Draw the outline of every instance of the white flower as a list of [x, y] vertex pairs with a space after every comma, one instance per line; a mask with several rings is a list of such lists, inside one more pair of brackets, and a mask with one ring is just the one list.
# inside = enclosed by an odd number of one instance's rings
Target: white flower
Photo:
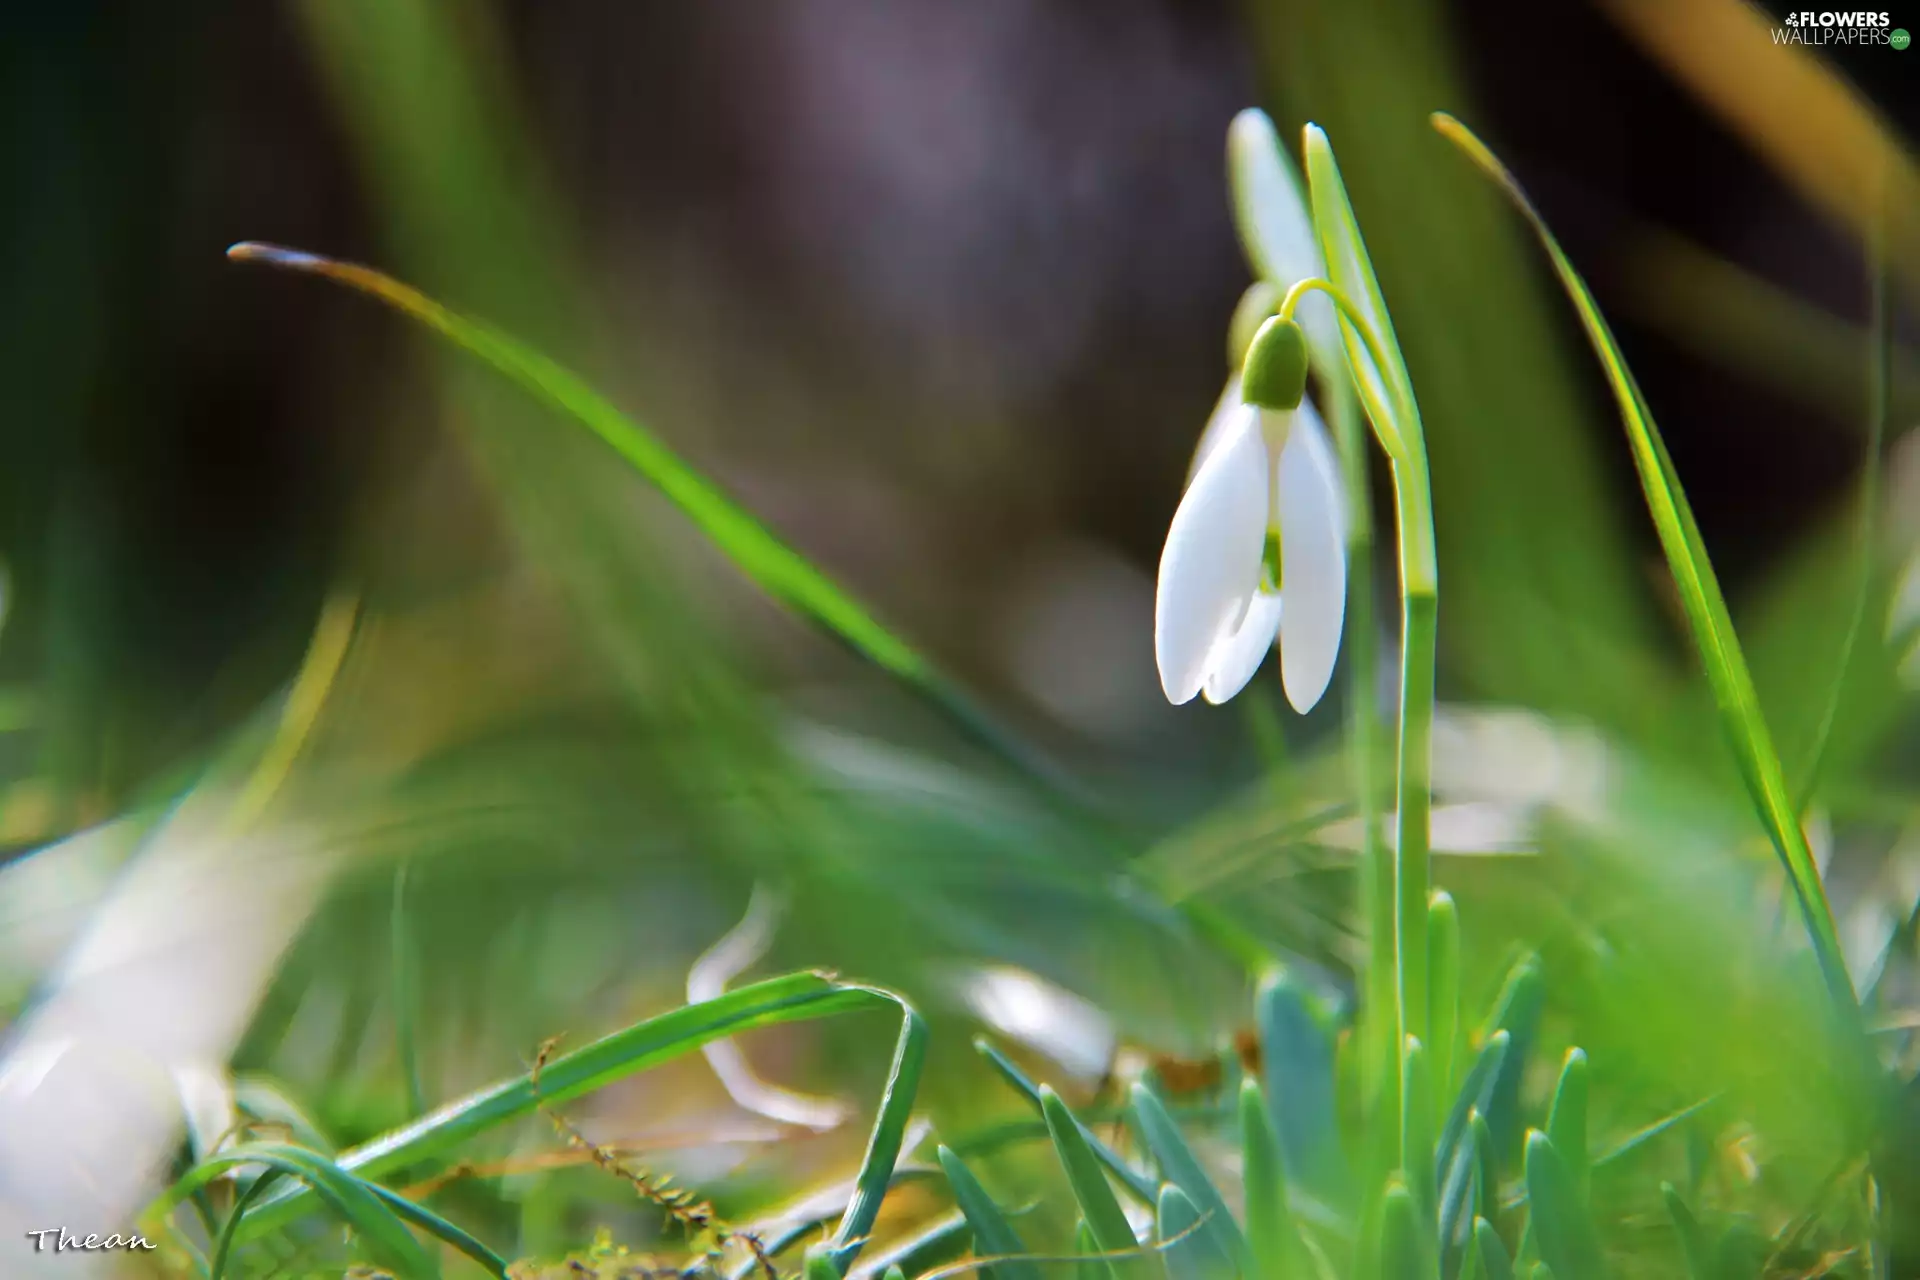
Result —
[[1172, 521], [1159, 569], [1155, 619], [1155, 652], [1163, 688], [1171, 703], [1183, 704], [1202, 692], [1210, 703], [1223, 703], [1245, 687], [1276, 640], [1280, 643], [1283, 686], [1292, 705], [1303, 714], [1318, 702], [1328, 685], [1340, 645], [1346, 595], [1345, 527], [1338, 469], [1327, 433], [1309, 400], [1290, 411], [1260, 408], [1240, 400], [1237, 382], [1231, 384], [1199, 444], [1192, 478]]

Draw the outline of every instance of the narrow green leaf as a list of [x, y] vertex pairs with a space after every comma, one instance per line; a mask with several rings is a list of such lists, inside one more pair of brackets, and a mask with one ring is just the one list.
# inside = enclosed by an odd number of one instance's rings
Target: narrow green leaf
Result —
[[1082, 1217], [1077, 1224], [1075, 1234], [1075, 1249], [1085, 1259], [1076, 1266], [1077, 1280], [1111, 1280], [1107, 1264], [1102, 1260], [1087, 1255], [1097, 1255], [1101, 1250], [1086, 1220]]
[[[1103, 1163], [1093, 1152], [1078, 1121], [1051, 1087], [1042, 1085], [1039, 1092], [1049, 1132], [1072, 1191], [1096, 1244], [1103, 1253], [1136, 1249], [1138, 1244], [1131, 1226], [1106, 1179]], [[1109, 1263], [1115, 1280], [1146, 1274], [1137, 1259]]]
[[[1219, 1192], [1198, 1161], [1177, 1125], [1158, 1098], [1143, 1083], [1135, 1082], [1130, 1092], [1132, 1114], [1140, 1140], [1159, 1168], [1163, 1177], [1183, 1192], [1186, 1199], [1208, 1215], [1205, 1230], [1223, 1255], [1233, 1260], [1236, 1268], [1248, 1257], [1248, 1245]], [[1165, 1206], [1165, 1189], [1161, 1189], [1160, 1206]]]
[[855, 1190], [833, 1238], [833, 1259], [843, 1276], [858, 1255], [871, 1232], [893, 1178], [924, 1065], [928, 1034], [926, 1022], [915, 1008], [897, 996], [871, 989], [896, 1004], [902, 1016], [902, 1026], [883, 1095], [855, 1183]]
[[1435, 1093], [1435, 1108], [1446, 1106], [1454, 1094], [1454, 1070], [1458, 1056], [1456, 1044], [1460, 1009], [1460, 929], [1457, 909], [1451, 896], [1443, 890], [1436, 890], [1431, 896], [1429, 910], [1429, 982], [1431, 1039], [1428, 1043]]
[[[536, 1089], [531, 1073], [516, 1076], [449, 1103], [426, 1116], [336, 1157], [340, 1168], [367, 1180], [448, 1155], [465, 1141], [534, 1112], [541, 1105], [559, 1105], [622, 1078], [698, 1050], [703, 1044], [753, 1028], [860, 1011], [911, 1009], [896, 996], [876, 988], [847, 984], [817, 973], [797, 973], [741, 987], [713, 1000], [678, 1008], [551, 1059], [543, 1066]], [[242, 1239], [287, 1222], [313, 1207], [313, 1190], [304, 1188], [288, 1193], [277, 1193], [248, 1214], [239, 1234]], [[924, 1042], [924, 1027], [916, 1014], [903, 1020], [902, 1041]], [[890, 1079], [889, 1100], [897, 1113], [901, 1104]], [[897, 1117], [883, 1108], [883, 1118], [889, 1127]], [[869, 1158], [877, 1153], [870, 1141]]]
[[[1440, 1188], [1439, 1238], [1450, 1253], [1464, 1246], [1475, 1204], [1474, 1188], [1485, 1180], [1476, 1176], [1476, 1170], [1489, 1168], [1497, 1159], [1492, 1140], [1483, 1118], [1494, 1097], [1508, 1057], [1511, 1036], [1502, 1029], [1491, 1036], [1467, 1074], [1445, 1122], [1436, 1156], [1436, 1175]], [[1483, 1203], [1477, 1211], [1493, 1217], [1491, 1209]]]
[[1584, 1051], [1576, 1047], [1567, 1053], [1552, 1100], [1546, 1132], [1572, 1179], [1577, 1196], [1582, 1204], [1586, 1203], [1589, 1179], [1588, 1104], [1588, 1061]]
[[1427, 1246], [1427, 1233], [1421, 1225], [1421, 1212], [1407, 1188], [1395, 1182], [1387, 1191], [1382, 1201], [1378, 1252], [1380, 1280], [1431, 1280], [1435, 1273], [1433, 1260]]
[[847, 591], [779, 538], [722, 489], [684, 461], [646, 427], [628, 417], [563, 366], [491, 326], [447, 308], [415, 288], [371, 268], [276, 245], [243, 241], [228, 248], [230, 260], [265, 264], [325, 278], [376, 299], [431, 328], [598, 437], [674, 504], [741, 572], [777, 602], [845, 642], [858, 653], [918, 691], [973, 738], [1023, 770], [1072, 789], [1059, 770], [1014, 739], [921, 654], [879, 622]]
[[[1029, 1252], [1024, 1242], [1008, 1221], [997, 1204], [963, 1162], [947, 1147], [942, 1145], [937, 1148], [937, 1158], [949, 1182], [956, 1204], [972, 1228], [974, 1236], [974, 1253], [980, 1257], [1022, 1255]], [[1040, 1280], [1040, 1270], [1032, 1262], [1022, 1261], [997, 1263], [981, 1268], [990, 1280]]]
[[1473, 1245], [1485, 1280], [1513, 1280], [1514, 1273], [1513, 1264], [1499, 1235], [1487, 1219], [1481, 1217], [1475, 1219], [1473, 1227]]
[[[1157, 1206], [1157, 1185], [1130, 1165], [1107, 1144], [1081, 1123], [1082, 1137], [1098, 1158], [1139, 1203], [1150, 1208]], [[974, 1048], [996, 1071], [1009, 1086], [1044, 1117], [1040, 1089], [1015, 1063], [984, 1037], [974, 1039]]]
[[1201, 1211], [1179, 1186], [1169, 1183], [1162, 1186], [1156, 1216], [1157, 1239], [1165, 1245], [1161, 1252], [1169, 1280], [1234, 1280], [1241, 1272], [1233, 1256], [1222, 1248], [1218, 1235], [1202, 1223]]
[[1253, 1264], [1246, 1274], [1266, 1280], [1284, 1280], [1305, 1274], [1306, 1253], [1290, 1205], [1284, 1159], [1260, 1085], [1249, 1077], [1242, 1082], [1239, 1103], [1243, 1158], [1243, 1187], [1247, 1238]]
[[1786, 870], [1832, 999], [1843, 1015], [1856, 1016], [1858, 1007], [1820, 875], [1787, 787], [1781, 763], [1759, 705], [1753, 681], [1716, 576], [1672, 462], [1652, 416], [1588, 288], [1512, 175], [1480, 140], [1455, 119], [1442, 113], [1434, 115], [1434, 126], [1500, 185], [1537, 235], [1578, 314], [1614, 392], [1650, 510], [1720, 713], [1722, 726], [1759, 815]]
[[1433, 1091], [1425, 1049], [1417, 1038], [1408, 1037], [1403, 1058], [1403, 1079], [1401, 1143], [1403, 1176], [1418, 1213], [1423, 1232], [1431, 1238], [1436, 1233], [1438, 1218], [1438, 1198], [1436, 1184], [1436, 1148], [1433, 1113]]
[[1265, 1098], [1272, 1113], [1289, 1177], [1327, 1203], [1344, 1204], [1350, 1199], [1350, 1174], [1338, 1126], [1334, 1041], [1307, 995], [1287, 973], [1278, 970], [1264, 979], [1256, 995], [1256, 1022], [1262, 1050]]
[[[245, 1144], [214, 1153], [197, 1163], [163, 1196], [157, 1208], [163, 1214], [227, 1170], [248, 1166], [265, 1166], [264, 1181], [289, 1176], [306, 1184], [312, 1194], [348, 1224], [375, 1259], [406, 1278], [430, 1276], [434, 1271], [431, 1259], [398, 1216], [363, 1180], [321, 1154], [288, 1144], [263, 1142]], [[223, 1230], [214, 1265], [218, 1276], [236, 1239], [232, 1222]]]
[[1713, 1260], [1713, 1251], [1705, 1231], [1677, 1189], [1670, 1182], [1662, 1182], [1661, 1187], [1662, 1196], [1678, 1237], [1689, 1277], [1693, 1280], [1717, 1280]]
[[1470, 1138], [1474, 1153], [1475, 1167], [1474, 1176], [1475, 1190], [1473, 1214], [1491, 1221], [1498, 1218], [1500, 1210], [1501, 1184], [1499, 1166], [1499, 1154], [1483, 1115], [1476, 1109], [1470, 1115]]
[[1525, 1169], [1529, 1200], [1529, 1221], [1542, 1260], [1566, 1280], [1601, 1280], [1607, 1273], [1595, 1230], [1569, 1171], [1546, 1134], [1532, 1130], [1527, 1139]]
[[1520, 1131], [1520, 1088], [1527, 1058], [1537, 1036], [1545, 995], [1544, 979], [1537, 958], [1528, 955], [1517, 962], [1510, 971], [1482, 1033], [1490, 1036], [1495, 1030], [1506, 1030], [1511, 1040], [1498, 1074], [1490, 1100], [1481, 1109], [1502, 1152], [1512, 1152]]
[[363, 1184], [400, 1218], [411, 1225], [432, 1235], [465, 1254], [500, 1280], [508, 1280], [508, 1263], [484, 1243], [460, 1227], [391, 1189], [376, 1183]]
[[1323, 131], [1310, 123], [1304, 130], [1305, 167], [1316, 232], [1331, 281], [1343, 291], [1378, 337], [1386, 367], [1381, 369], [1345, 314], [1339, 315], [1340, 330], [1363, 405], [1374, 423], [1402, 441], [1418, 438], [1418, 423], [1406, 423], [1403, 406], [1412, 403], [1411, 383], [1385, 302], [1329, 141]]

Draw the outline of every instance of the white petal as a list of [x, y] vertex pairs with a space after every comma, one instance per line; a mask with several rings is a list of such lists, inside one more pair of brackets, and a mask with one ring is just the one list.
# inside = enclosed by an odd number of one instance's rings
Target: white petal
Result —
[[1346, 596], [1345, 524], [1339, 474], [1330, 441], [1311, 405], [1303, 400], [1276, 465], [1273, 495], [1282, 536], [1282, 597], [1284, 604], [1281, 652], [1283, 686], [1292, 705], [1305, 714], [1325, 693], [1339, 652]]
[[1270, 119], [1261, 111], [1252, 107], [1238, 113], [1229, 127], [1228, 162], [1236, 221], [1245, 249], [1256, 272], [1283, 288], [1301, 279], [1325, 276], [1306, 200], [1305, 189], [1291, 156], [1283, 147]]
[[1171, 703], [1184, 704], [1199, 692], [1207, 674], [1209, 658], [1218, 639], [1238, 625], [1258, 585], [1269, 503], [1267, 452], [1259, 431], [1257, 411], [1244, 406], [1223, 429], [1223, 437], [1194, 477], [1173, 518], [1159, 568], [1155, 615], [1155, 654], [1164, 691]]
[[1187, 482], [1190, 486], [1200, 468], [1225, 437], [1227, 428], [1234, 420], [1236, 411], [1243, 406], [1240, 377], [1237, 372], [1229, 377], [1195, 449], [1195, 453], [1188, 472]]
[[1269, 650], [1274, 646], [1281, 620], [1281, 596], [1263, 592], [1255, 595], [1241, 624], [1233, 633], [1218, 640], [1209, 659], [1210, 670], [1202, 690], [1208, 703], [1219, 704], [1228, 701], [1249, 683]]

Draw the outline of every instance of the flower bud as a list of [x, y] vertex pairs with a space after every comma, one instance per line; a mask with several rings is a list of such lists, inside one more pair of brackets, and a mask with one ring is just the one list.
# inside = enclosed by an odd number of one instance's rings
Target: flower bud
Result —
[[1242, 397], [1248, 403], [1266, 409], [1289, 411], [1296, 408], [1303, 397], [1308, 369], [1308, 350], [1304, 333], [1298, 324], [1287, 318], [1273, 316], [1260, 326], [1249, 345], [1242, 371]]

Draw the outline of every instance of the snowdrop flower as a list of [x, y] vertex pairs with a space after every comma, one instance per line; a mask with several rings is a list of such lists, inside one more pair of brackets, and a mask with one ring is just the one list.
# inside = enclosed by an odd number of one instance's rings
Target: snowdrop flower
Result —
[[1307, 368], [1306, 336], [1290, 319], [1267, 319], [1250, 344], [1241, 378], [1231, 383], [1198, 447], [1192, 478], [1172, 521], [1158, 571], [1154, 648], [1163, 688], [1170, 702], [1181, 705], [1202, 692], [1210, 703], [1223, 703], [1247, 685], [1270, 647], [1280, 644], [1283, 687], [1292, 705], [1303, 714], [1319, 701], [1329, 682], [1340, 644], [1346, 594], [1345, 525], [1339, 475], [1327, 433], [1303, 392]]

